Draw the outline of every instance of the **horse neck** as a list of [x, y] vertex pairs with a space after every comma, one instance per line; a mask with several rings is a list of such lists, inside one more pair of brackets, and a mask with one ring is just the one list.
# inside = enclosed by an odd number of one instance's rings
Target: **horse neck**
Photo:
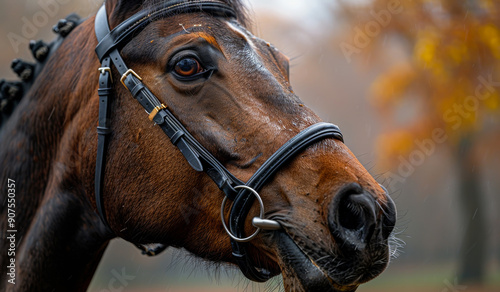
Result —
[[[1, 132], [0, 164], [4, 167], [0, 171], [0, 181], [6, 186], [9, 178], [15, 181], [15, 244], [16, 286], [8, 283], [7, 267], [13, 257], [1, 257], [0, 290], [15, 291], [85, 291], [91, 279], [93, 273], [108, 241], [102, 230], [96, 230], [88, 226], [99, 226], [99, 221], [86, 198], [84, 189], [78, 177], [78, 140], [75, 128], [75, 119], [82, 108], [96, 92], [97, 80], [93, 80], [91, 72], [98, 67], [98, 61], [93, 51], [96, 41], [93, 32], [93, 17], [80, 25], [72, 32], [51, 57]], [[6, 234], [3, 229], [7, 227], [7, 204], [2, 204], [1, 209], [1, 233]], [[8, 250], [10, 242], [2, 240], [0, 244], [2, 250]]]

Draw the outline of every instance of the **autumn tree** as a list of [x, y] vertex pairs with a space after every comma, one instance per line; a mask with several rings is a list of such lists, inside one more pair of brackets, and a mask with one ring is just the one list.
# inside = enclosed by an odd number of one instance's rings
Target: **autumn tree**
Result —
[[[461, 249], [458, 277], [460, 283], [479, 283], [483, 281], [487, 233], [485, 224], [484, 204], [476, 158], [473, 150], [477, 144], [500, 132], [498, 117], [500, 106], [500, 1], [488, 0], [470, 0], [466, 1], [446, 0], [374, 0], [362, 6], [355, 6], [347, 1], [339, 1], [353, 26], [351, 41], [339, 44], [347, 61], [363, 53], [372, 53], [383, 48], [388, 35], [406, 49], [408, 56], [381, 75], [372, 86], [371, 100], [379, 111], [386, 130], [379, 140], [378, 147], [381, 162], [392, 169], [387, 178], [388, 185], [394, 185], [405, 178], [407, 170], [433, 154], [435, 147], [446, 147], [454, 158], [460, 184], [457, 195], [462, 207], [463, 222], [466, 226]], [[404, 126], [396, 125], [393, 118], [397, 114], [408, 110], [409, 105], [417, 117]]]

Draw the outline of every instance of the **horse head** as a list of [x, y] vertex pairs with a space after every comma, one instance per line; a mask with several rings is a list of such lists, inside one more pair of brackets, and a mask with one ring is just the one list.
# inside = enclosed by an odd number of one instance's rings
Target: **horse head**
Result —
[[[274, 170], [258, 189], [237, 190], [238, 184], [226, 188], [238, 194], [247, 192], [244, 202], [238, 202], [238, 195], [231, 197], [214, 180], [214, 170], [203, 161], [198, 166], [196, 157], [201, 154], [190, 142], [196, 141], [235, 181], [244, 185], [285, 145], [321, 122], [320, 117], [304, 104], [291, 88], [289, 76], [289, 59], [272, 45], [249, 32], [242, 4], [235, 0], [187, 1], [199, 6], [186, 11], [177, 9], [184, 1], [109, 1], [103, 11], [112, 31], [139, 12], [148, 11], [122, 29], [128, 33], [115, 35], [111, 46], [104, 45], [99, 59], [108, 65], [100, 65], [92, 51], [98, 42], [93, 35], [94, 17], [86, 21], [70, 37], [75, 47], [60, 46], [71, 52], [54, 62], [73, 74], [71, 81], [73, 96], [86, 96], [82, 100], [70, 99], [61, 115], [65, 122], [57, 153], [71, 153], [60, 158], [55, 178], [47, 186], [75, 197], [89, 208], [83, 230], [94, 230], [101, 243], [95, 245], [102, 256], [102, 244], [114, 237], [120, 237], [142, 248], [150, 245], [182, 247], [194, 254], [211, 261], [248, 264], [257, 282], [282, 273], [286, 291], [355, 291], [359, 285], [379, 275], [387, 266], [391, 253], [388, 242], [395, 224], [395, 206], [385, 189], [375, 181], [344, 143], [338, 132], [305, 145]], [[108, 138], [100, 197], [95, 197], [96, 156], [99, 151], [96, 128], [100, 102], [103, 95], [110, 98], [105, 133]], [[241, 229], [234, 235], [236, 227], [224, 228], [223, 223], [234, 224], [232, 214], [242, 205], [249, 206], [239, 218]], [[169, 119], [182, 126], [182, 133], [167, 136], [162, 124]], [[139, 94], [156, 99], [161, 105], [150, 111], [136, 98]], [[122, 72], [110, 53], [113, 49], [131, 71]], [[81, 72], [71, 67], [71, 53], [86, 57], [74, 66], [81, 66]], [[109, 80], [109, 87], [99, 90], [98, 75]], [[240, 242], [239, 238], [254, 234], [257, 225], [261, 231], [250, 241]], [[173, 13], [158, 14], [158, 7], [176, 9]], [[139, 30], [128, 31], [138, 23], [144, 26]], [[176, 144], [180, 138], [188, 145], [183, 148]], [[230, 242], [228, 232], [237, 239]]]

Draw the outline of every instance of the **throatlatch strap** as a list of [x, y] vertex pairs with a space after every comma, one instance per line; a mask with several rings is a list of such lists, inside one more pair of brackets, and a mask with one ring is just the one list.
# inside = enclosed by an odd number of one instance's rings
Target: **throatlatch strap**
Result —
[[98, 96], [99, 94], [99, 113], [97, 131], [98, 135], [96, 163], [95, 182], [95, 193], [96, 205], [100, 216], [105, 225], [108, 225], [104, 206], [102, 193], [104, 181], [106, 158], [108, 138], [111, 133], [109, 122], [109, 108], [110, 98], [113, 93], [111, 77], [110, 61], [109, 57], [103, 59], [100, 70]]

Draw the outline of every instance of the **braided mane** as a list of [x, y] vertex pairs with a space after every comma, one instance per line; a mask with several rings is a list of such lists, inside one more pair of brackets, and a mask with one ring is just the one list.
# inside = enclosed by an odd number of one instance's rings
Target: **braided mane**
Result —
[[23, 97], [29, 90], [47, 62], [49, 58], [57, 49], [67, 36], [81, 21], [80, 17], [75, 14], [71, 14], [64, 19], [59, 20], [57, 24], [53, 26], [53, 30], [58, 36], [47, 44], [41, 40], [35, 41], [30, 41], [29, 48], [36, 62], [34, 63], [25, 61], [17, 58], [12, 61], [11, 66], [12, 70], [18, 75], [21, 81], [14, 81], [0, 80], [0, 128], [3, 126]]

